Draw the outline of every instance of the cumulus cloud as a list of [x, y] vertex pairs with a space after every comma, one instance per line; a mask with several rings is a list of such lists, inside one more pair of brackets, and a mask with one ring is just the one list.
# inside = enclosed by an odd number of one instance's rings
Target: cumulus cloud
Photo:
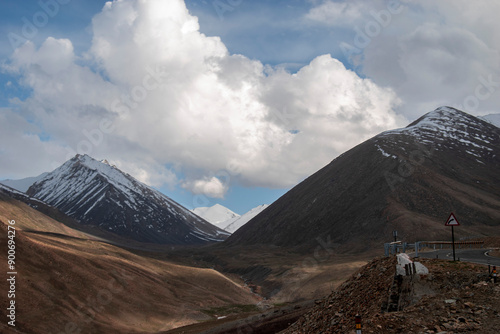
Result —
[[197, 18], [190, 15], [182, 0], [122, 1], [108, 2], [92, 22], [93, 42], [88, 52], [82, 56], [75, 55], [70, 41], [50, 38], [39, 48], [28, 42], [14, 53], [8, 67], [12, 73], [18, 72], [24, 84], [33, 90], [32, 96], [18, 104], [21, 114], [36, 121], [38, 131], [49, 132], [54, 145], [58, 144], [64, 148], [54, 154], [54, 159], [64, 160], [72, 153], [87, 153], [98, 158], [107, 158], [128, 172], [151, 184], [177, 184], [193, 192], [219, 198], [228, 190], [228, 184], [219, 171], [231, 176], [231, 181], [250, 186], [289, 187], [320, 168], [344, 151], [379, 132], [405, 124], [393, 111], [400, 101], [391, 89], [381, 87], [369, 79], [361, 78], [329, 55], [320, 56], [294, 74], [239, 55], [230, 54], [220, 38], [200, 34]]
[[229, 187], [227, 183], [223, 183], [218, 177], [213, 176], [211, 177], [205, 177], [199, 180], [188, 180], [183, 183], [182, 187], [189, 190], [193, 193], [197, 195], [203, 195], [208, 196], [214, 198], [223, 198]]
[[[404, 100], [406, 105], [402, 111], [410, 118], [415, 118], [427, 110], [438, 105], [450, 105], [464, 110], [472, 114], [479, 115], [493, 111], [497, 111], [500, 100], [499, 94], [494, 93], [500, 89], [500, 61], [499, 52], [471, 31], [455, 26], [450, 27], [430, 22], [418, 26], [399, 38], [397, 42], [382, 40], [375, 42], [372, 48], [366, 49], [364, 71], [377, 82], [393, 87], [399, 96]], [[390, 47], [393, 51], [392, 56], [385, 57], [375, 49], [383, 46]], [[477, 96], [478, 86], [480, 91], [489, 93]], [[486, 87], [483, 82], [490, 82]]]
[[[500, 23], [497, 19], [500, 3], [484, 0], [472, 2], [464, 0], [423, 1], [371, 2], [358, 0], [346, 2], [324, 1], [311, 10], [307, 17], [323, 24], [347, 27], [351, 32], [341, 36], [339, 41], [350, 54], [346, 56], [359, 71], [381, 86], [391, 87], [404, 103], [396, 110], [410, 119], [415, 119], [424, 113], [441, 105], [451, 105], [477, 115], [498, 112], [500, 83]], [[389, 3], [395, 3], [400, 5], [396, 11], [390, 12]], [[385, 17], [379, 14], [385, 11]], [[478, 96], [477, 91], [484, 92]]]

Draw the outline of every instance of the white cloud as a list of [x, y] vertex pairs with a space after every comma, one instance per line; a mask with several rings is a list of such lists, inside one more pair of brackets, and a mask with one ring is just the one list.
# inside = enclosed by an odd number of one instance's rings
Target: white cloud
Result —
[[[39, 130], [35, 124], [29, 122], [17, 112], [8, 108], [0, 108], [0, 141], [2, 144], [0, 147], [0, 154], [2, 177], [13, 179], [30, 176], [36, 176], [47, 170], [51, 170], [59, 166], [60, 161], [54, 160], [54, 156], [60, 156], [64, 155], [64, 148], [58, 144], [50, 141], [45, 141], [40, 138]], [[43, 166], [44, 170], [38, 167]]]
[[[426, 112], [442, 105], [449, 105], [465, 109], [468, 112], [478, 115], [497, 111], [500, 103], [499, 86], [492, 86], [495, 90], [487, 99], [476, 99], [476, 88], [491, 76], [493, 82], [500, 83], [500, 22], [497, 18], [500, 7], [500, 3], [484, 0], [472, 2], [463, 0], [458, 1], [450, 0], [437, 1], [426, 0], [417, 2], [411, 1], [399, 1], [405, 10], [391, 16], [386, 27], [379, 23], [373, 13], [385, 9], [379, 5], [364, 2], [367, 6], [359, 7], [360, 1], [348, 2], [343, 5], [359, 9], [361, 19], [353, 22], [345, 22], [352, 30], [351, 35], [345, 36], [343, 42], [356, 47], [356, 39], [363, 40], [359, 35], [370, 27], [377, 32], [368, 37], [368, 43], [358, 48], [359, 54], [351, 59], [360, 62], [355, 64], [361, 72], [382, 86], [391, 87], [403, 102], [403, 106], [396, 110], [410, 119], [414, 119]], [[317, 7], [313, 11], [327, 5], [328, 1]]]
[[125, 156], [120, 158], [122, 160], [110, 161], [110, 163], [116, 165], [121, 170], [133, 176], [139, 181], [154, 187], [159, 188], [165, 185], [171, 189], [179, 183], [176, 175], [171, 170], [167, 169], [150, 157], [144, 157], [143, 159], [131, 160]]
[[[75, 55], [70, 41], [50, 38], [37, 50], [30, 42], [14, 52], [9, 71], [20, 73], [25, 84], [33, 90], [32, 96], [18, 104], [24, 118], [36, 119], [38, 129], [50, 133], [53, 144], [66, 145], [71, 148], [58, 151], [53, 160], [62, 160], [75, 151], [120, 162], [122, 168], [144, 181], [156, 185], [165, 182], [171, 185], [179, 182], [192, 192], [221, 198], [228, 189], [228, 184], [216, 176], [222, 169], [231, 175], [231, 181], [252, 186], [289, 187], [319, 169], [345, 150], [382, 131], [405, 124], [393, 111], [400, 101], [391, 89], [383, 88], [368, 79], [362, 79], [329, 55], [320, 56], [294, 74], [269, 67], [240, 55], [231, 55], [219, 38], [205, 36], [199, 32], [197, 19], [189, 14], [182, 0], [123, 1], [107, 2], [102, 12], [93, 18], [93, 45], [83, 59]], [[184, 180], [177, 180], [169, 168], [185, 176]]]
[[306, 19], [331, 26], [339, 26], [350, 25], [363, 19], [366, 13], [366, 5], [371, 6], [371, 4], [363, 3], [362, 1], [354, 0], [356, 1], [339, 2], [327, 0], [319, 5], [312, 8], [306, 16]]
[[183, 188], [190, 190], [193, 193], [198, 195], [202, 194], [214, 198], [223, 198], [228, 189], [228, 184], [224, 184], [221, 180], [214, 176], [212, 177], [206, 177], [202, 179], [198, 180], [188, 180], [182, 184]]

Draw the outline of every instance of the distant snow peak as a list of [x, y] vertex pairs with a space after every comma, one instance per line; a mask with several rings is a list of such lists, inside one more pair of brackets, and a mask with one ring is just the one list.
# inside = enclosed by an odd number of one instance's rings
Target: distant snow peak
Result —
[[261, 205], [257, 207], [252, 209], [240, 217], [236, 217], [232, 219], [227, 221], [223, 224], [220, 225], [224, 230], [228, 232], [233, 233], [237, 230], [243, 226], [259, 214], [266, 209], [269, 205], [265, 204]]
[[241, 216], [233, 212], [227, 208], [219, 204], [215, 204], [214, 206], [210, 207], [200, 207], [193, 210], [192, 211], [199, 216], [218, 227], [230, 233], [234, 233], [238, 229], [240, 228], [252, 219], [269, 206], [270, 205], [264, 204], [252, 209], [246, 213]]
[[219, 204], [216, 204], [211, 207], [202, 207], [196, 208], [192, 211], [197, 215], [201, 217], [210, 223], [220, 227], [220, 224], [225, 222], [230, 219], [240, 216], [229, 209]]
[[479, 117], [482, 119], [500, 128], [500, 113], [496, 113], [498, 114], [490, 114], [483, 116]]
[[48, 173], [46, 172], [47, 173], [42, 173], [41, 175], [34, 177], [30, 177], [17, 180], [6, 180], [0, 181], [0, 183], [5, 185], [16, 190], [24, 193], [28, 190], [30, 186], [39, 180], [45, 177]]

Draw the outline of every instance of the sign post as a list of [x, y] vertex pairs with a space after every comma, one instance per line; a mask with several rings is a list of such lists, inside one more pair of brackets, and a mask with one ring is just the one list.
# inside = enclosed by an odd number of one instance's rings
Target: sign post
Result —
[[452, 230], [452, 238], [453, 256], [453, 261], [455, 261], [455, 250], [454, 231], [454, 226], [458, 226], [460, 225], [453, 213], [451, 213], [445, 224], [445, 226], [451, 226]]

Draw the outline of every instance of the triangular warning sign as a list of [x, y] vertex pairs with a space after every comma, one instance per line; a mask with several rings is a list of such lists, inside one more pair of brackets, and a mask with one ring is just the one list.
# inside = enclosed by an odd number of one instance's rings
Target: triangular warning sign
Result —
[[455, 214], [451, 213], [445, 224], [445, 226], [458, 226], [460, 225], [458, 221], [454, 215]]

